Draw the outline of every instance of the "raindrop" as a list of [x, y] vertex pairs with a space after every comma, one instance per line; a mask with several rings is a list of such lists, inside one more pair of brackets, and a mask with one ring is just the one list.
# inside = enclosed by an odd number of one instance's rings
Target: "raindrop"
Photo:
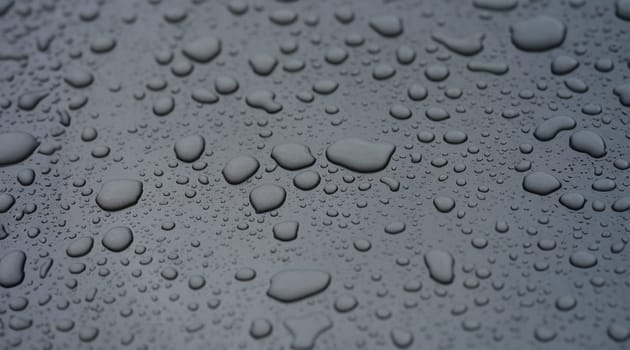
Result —
[[271, 297], [279, 301], [288, 303], [293, 302], [312, 296], [321, 292], [327, 288], [331, 280], [331, 276], [327, 272], [316, 270], [284, 270], [274, 275], [271, 279], [269, 288], [267, 294]]
[[121, 226], [117, 226], [110, 229], [105, 235], [102, 240], [103, 246], [113, 252], [120, 252], [124, 250], [131, 245], [133, 240], [133, 236], [132, 231], [127, 227]]

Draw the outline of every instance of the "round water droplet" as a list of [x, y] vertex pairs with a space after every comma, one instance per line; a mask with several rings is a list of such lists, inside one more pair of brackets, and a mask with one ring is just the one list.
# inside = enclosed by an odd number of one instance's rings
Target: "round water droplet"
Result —
[[298, 170], [310, 166], [315, 163], [315, 159], [312, 155], [309, 147], [305, 145], [299, 144], [287, 143], [274, 146], [271, 153], [271, 157], [282, 167], [288, 170]]
[[183, 138], [177, 141], [174, 146], [174, 151], [178, 159], [185, 162], [193, 162], [199, 159], [205, 148], [205, 140], [202, 136], [198, 135], [192, 135]]
[[0, 286], [7, 288], [14, 287], [22, 283], [24, 276], [24, 267], [26, 260], [26, 254], [22, 251], [16, 250], [6, 253], [0, 260]]
[[543, 15], [522, 21], [512, 25], [511, 30], [512, 41], [517, 48], [526, 51], [545, 51], [561, 45], [564, 42], [566, 34], [566, 26], [560, 21], [552, 17]]
[[272, 332], [273, 328], [271, 322], [266, 319], [257, 319], [251, 322], [249, 333], [252, 337], [256, 339], [263, 338], [269, 336]]
[[357, 172], [374, 172], [379, 171], [385, 168], [389, 162], [395, 150], [395, 146], [390, 144], [380, 143], [373, 143], [353, 138], [338, 141], [328, 147], [326, 151], [326, 155], [329, 161]]
[[556, 191], [561, 188], [561, 183], [553, 176], [543, 172], [535, 172], [525, 176], [523, 180], [523, 188], [527, 191], [539, 195], [547, 195]]
[[125, 209], [136, 204], [142, 195], [143, 189], [142, 182], [136, 180], [124, 179], [110, 181], [104, 184], [96, 197], [96, 202], [103, 210], [114, 211]]
[[399, 17], [391, 15], [382, 15], [377, 17], [373, 17], [369, 22], [370, 27], [375, 31], [381, 35], [385, 37], [395, 37], [400, 35], [403, 31], [403, 25], [402, 21]]
[[430, 276], [436, 281], [443, 284], [450, 284], [454, 279], [454, 259], [450, 253], [440, 250], [431, 250], [424, 255], [424, 260], [426, 265], [429, 270]]
[[71, 257], [80, 257], [88, 254], [91, 250], [93, 246], [94, 241], [92, 237], [82, 237], [75, 240], [70, 244], [66, 250], [67, 255]]
[[327, 272], [316, 270], [284, 270], [274, 275], [271, 279], [269, 288], [267, 294], [276, 300], [288, 303], [293, 302], [312, 296], [321, 292], [327, 288], [331, 280], [331, 275]]
[[214, 58], [220, 53], [222, 47], [222, 43], [218, 38], [211, 36], [205, 36], [207, 37], [200, 38], [186, 44], [182, 50], [183, 54], [192, 60], [202, 63], [206, 63], [211, 61]]
[[104, 236], [102, 240], [102, 243], [104, 247], [113, 252], [120, 252], [124, 250], [131, 245], [133, 239], [133, 235], [131, 229], [127, 227], [121, 226], [117, 226], [110, 229]]
[[230, 160], [223, 168], [222, 173], [227, 182], [233, 185], [239, 184], [245, 181], [253, 175], [258, 169], [260, 165], [258, 161], [254, 157], [245, 155], [246, 156], [239, 156]]
[[570, 256], [570, 262], [573, 266], [581, 268], [589, 268], [595, 266], [597, 263], [597, 258], [589, 252], [583, 251], [577, 251]]
[[286, 221], [277, 224], [273, 226], [273, 235], [275, 239], [282, 241], [291, 241], [296, 239], [298, 234], [299, 227], [299, 223], [296, 221]]
[[294, 177], [293, 182], [296, 187], [304, 191], [308, 191], [313, 189], [319, 185], [321, 179], [319, 174], [314, 171], [304, 171]]
[[29, 157], [39, 145], [39, 143], [31, 134], [20, 132], [12, 132], [0, 134], [0, 166], [5, 166], [21, 162]]
[[570, 147], [578, 152], [585, 153], [591, 156], [596, 158], [600, 158], [606, 155], [606, 145], [603, 139], [597, 134], [591, 131], [587, 130], [583, 130], [575, 133], [570, 137]]
[[342, 295], [337, 298], [334, 303], [334, 307], [337, 312], [344, 313], [350, 312], [358, 306], [358, 302], [356, 298], [354, 296], [345, 294], [347, 295]]
[[266, 184], [265, 185], [261, 185], [253, 189], [250, 193], [249, 198], [252, 205], [256, 212], [257, 213], [264, 213], [279, 208], [284, 203], [286, 196], [286, 191], [278, 185]]

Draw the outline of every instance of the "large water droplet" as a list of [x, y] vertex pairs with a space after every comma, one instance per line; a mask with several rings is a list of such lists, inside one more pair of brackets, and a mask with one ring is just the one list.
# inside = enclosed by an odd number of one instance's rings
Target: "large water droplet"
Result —
[[239, 184], [245, 181], [253, 175], [257, 171], [259, 167], [259, 163], [254, 157], [246, 155], [242, 155], [244, 156], [239, 156], [232, 159], [223, 167], [222, 173], [227, 182], [233, 185]]
[[301, 144], [288, 143], [274, 146], [271, 153], [271, 157], [282, 167], [288, 170], [298, 170], [312, 165], [315, 161], [315, 159], [312, 155], [309, 147], [305, 145]]
[[249, 198], [252, 205], [256, 212], [257, 213], [264, 213], [276, 209], [282, 205], [286, 197], [286, 191], [278, 185], [266, 184], [265, 185], [261, 185], [253, 189], [250, 193]]
[[274, 275], [271, 279], [269, 288], [266, 294], [275, 299], [284, 302], [294, 302], [319, 293], [326, 289], [330, 283], [331, 277], [329, 273], [317, 270], [299, 270], [284, 270]]
[[523, 180], [523, 188], [527, 191], [535, 194], [542, 195], [547, 195], [558, 190], [561, 186], [561, 182], [553, 176], [543, 172], [535, 172], [525, 176]]
[[0, 260], [0, 287], [9, 288], [19, 285], [24, 280], [24, 267], [26, 260], [26, 254], [22, 251], [16, 250], [5, 254]]
[[326, 155], [329, 161], [357, 172], [375, 172], [384, 169], [387, 165], [396, 148], [394, 145], [383, 143], [373, 143], [354, 138], [349, 138], [338, 141], [327, 148]]
[[566, 34], [566, 26], [560, 21], [552, 17], [542, 15], [537, 17], [522, 21], [512, 25], [511, 29], [512, 41], [517, 48], [526, 51], [545, 51], [561, 45], [564, 42]]
[[12, 132], [0, 134], [0, 166], [5, 166], [21, 162], [29, 157], [39, 145], [39, 143], [31, 134], [20, 132]]
[[369, 22], [370, 27], [375, 31], [381, 35], [385, 37], [395, 37], [403, 33], [403, 26], [402, 21], [399, 17], [391, 15], [382, 15], [377, 17], [372, 18]]
[[221, 41], [217, 38], [212, 36], [207, 36], [191, 42], [185, 45], [182, 51], [187, 57], [193, 60], [201, 63], [205, 63], [209, 62], [219, 54], [221, 50], [222, 45]]
[[80, 257], [85, 255], [89, 253], [93, 246], [94, 241], [92, 237], [86, 237], [82, 237], [75, 240], [70, 244], [66, 250], [67, 255], [71, 257]]
[[105, 235], [102, 240], [103, 246], [111, 251], [116, 252], [120, 252], [124, 250], [131, 245], [133, 239], [133, 235], [131, 229], [127, 227], [121, 226], [117, 226], [110, 229]]
[[424, 255], [424, 259], [428, 269], [431, 277], [438, 282], [444, 284], [448, 284], [452, 283], [454, 276], [454, 260], [451, 254], [447, 252], [440, 250], [431, 250]]
[[124, 179], [120, 179], [118, 180], [113, 180], [108, 182], [103, 185], [96, 198], [96, 202], [103, 210], [112, 211], [121, 210], [136, 204], [140, 198], [143, 188], [142, 182], [136, 180]]
[[193, 162], [199, 159], [205, 148], [205, 140], [202, 136], [198, 135], [192, 135], [183, 138], [177, 141], [174, 146], [174, 151], [178, 159], [187, 162]]
[[576, 151], [588, 154], [593, 157], [600, 158], [606, 155], [606, 145], [603, 139], [597, 134], [591, 131], [587, 130], [583, 130], [574, 133], [570, 138], [570, 147]]

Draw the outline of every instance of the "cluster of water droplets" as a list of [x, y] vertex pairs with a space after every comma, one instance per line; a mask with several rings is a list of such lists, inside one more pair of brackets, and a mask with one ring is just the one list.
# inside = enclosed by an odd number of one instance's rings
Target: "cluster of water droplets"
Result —
[[630, 203], [629, 151], [630, 66], [624, 44], [630, 29], [630, 2], [494, 0], [446, 1], [210, 1], [30, 1], [0, 0], [0, 287], [0, 343], [7, 348], [295, 348], [540, 348], [544, 342], [553, 348], [625, 348], [630, 340], [628, 250]]

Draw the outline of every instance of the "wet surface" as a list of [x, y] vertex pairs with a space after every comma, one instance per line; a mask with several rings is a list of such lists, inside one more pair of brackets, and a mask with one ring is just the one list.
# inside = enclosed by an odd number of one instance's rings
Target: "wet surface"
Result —
[[630, 291], [628, 243], [630, 228], [629, 63], [630, 1], [538, 0], [259, 1], [149, 0], [119, 1], [0, 0], [0, 348], [12, 349], [157, 349], [190, 348], [235, 349], [626, 349], [630, 343]]

